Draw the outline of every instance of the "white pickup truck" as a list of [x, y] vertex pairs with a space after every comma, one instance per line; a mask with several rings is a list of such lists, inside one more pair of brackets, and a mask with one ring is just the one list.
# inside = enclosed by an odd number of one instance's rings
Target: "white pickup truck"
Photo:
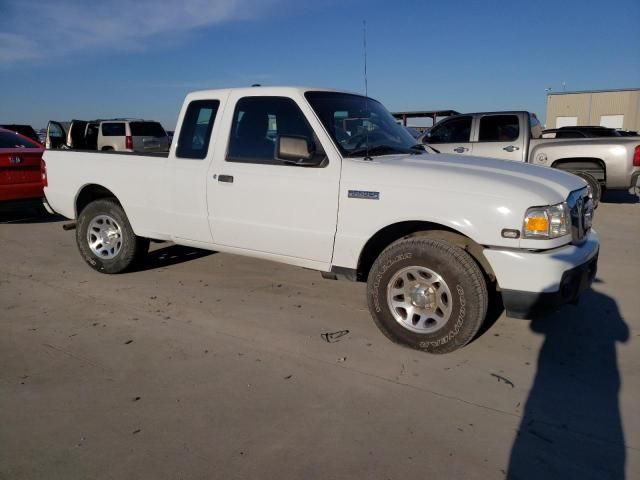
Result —
[[120, 273], [144, 258], [151, 239], [170, 241], [183, 245], [262, 258], [322, 271], [325, 277], [367, 282], [368, 305], [377, 326], [393, 341], [428, 352], [443, 353], [460, 348], [474, 338], [486, 317], [490, 291], [499, 290], [508, 315], [527, 318], [575, 300], [595, 277], [599, 245], [597, 234], [591, 227], [593, 209], [584, 180], [569, 173], [529, 164], [424, 152], [379, 102], [356, 94], [329, 90], [286, 87], [258, 87], [194, 92], [187, 96], [180, 114], [174, 142], [168, 155], [103, 153], [46, 150], [45, 155], [46, 199], [55, 212], [77, 220], [76, 237], [81, 256], [100, 273]]

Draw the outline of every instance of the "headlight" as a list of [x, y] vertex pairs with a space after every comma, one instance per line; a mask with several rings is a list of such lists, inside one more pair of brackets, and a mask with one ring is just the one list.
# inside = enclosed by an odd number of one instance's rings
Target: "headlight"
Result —
[[551, 239], [563, 236], [570, 233], [571, 222], [570, 217], [570, 212], [567, 203], [563, 203], [551, 206], [543, 207], [533, 207], [527, 210], [523, 224], [523, 234], [524, 238], [537, 239]]

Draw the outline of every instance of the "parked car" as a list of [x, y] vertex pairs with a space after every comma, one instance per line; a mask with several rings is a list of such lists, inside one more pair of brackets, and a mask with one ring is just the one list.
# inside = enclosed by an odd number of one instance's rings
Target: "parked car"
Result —
[[97, 129], [101, 120], [89, 121], [75, 119], [69, 122], [55, 121], [49, 121], [47, 126], [46, 133], [45, 147], [48, 149], [64, 149], [93, 150], [97, 149]]
[[90, 121], [76, 120], [69, 122], [50, 121], [47, 128], [47, 137], [45, 145], [49, 149], [65, 149], [84, 150], [158, 152], [168, 151], [169, 145], [167, 134], [158, 122], [132, 119], [112, 119], [108, 120], [94, 120]]
[[38, 135], [32, 126], [28, 125], [18, 124], [7, 124], [5, 125], [0, 125], [0, 128], [2, 128], [16, 132], [39, 143], [41, 143]]
[[41, 206], [43, 197], [43, 176], [41, 170], [42, 154], [44, 150], [43, 146], [33, 140], [8, 129], [0, 128], [0, 209], [5, 210], [20, 207], [26, 207]]
[[543, 130], [535, 114], [523, 111], [509, 111], [462, 114], [446, 118], [435, 125], [424, 139], [424, 143], [441, 153], [452, 153], [465, 156], [488, 157], [532, 163], [538, 165], [551, 167], [570, 172], [584, 178], [588, 183], [595, 202], [599, 201], [601, 188], [626, 190], [637, 185], [640, 180], [640, 140], [618, 136], [607, 138], [541, 138]]
[[[176, 146], [161, 159], [151, 154], [122, 155], [54, 150], [45, 151], [48, 179], [46, 197], [53, 210], [76, 221], [76, 241], [83, 259], [96, 271], [113, 274], [125, 271], [145, 258], [150, 239], [172, 241], [178, 244], [260, 258], [321, 271], [326, 278], [366, 281], [369, 309], [380, 330], [393, 341], [428, 352], [447, 353], [468, 344], [485, 320], [490, 291], [498, 287], [508, 315], [527, 318], [575, 300], [595, 276], [599, 246], [597, 233], [591, 229], [593, 207], [584, 180], [562, 171], [516, 162], [427, 153], [378, 101], [350, 93], [285, 87], [198, 91], [187, 96], [179, 116]], [[352, 135], [343, 135], [346, 125]]]
[[140, 120], [123, 120], [121, 121], [102, 121], [98, 130], [97, 145], [98, 150], [112, 151], [147, 152], [168, 151], [169, 147], [169, 142], [167, 134], [159, 122]]

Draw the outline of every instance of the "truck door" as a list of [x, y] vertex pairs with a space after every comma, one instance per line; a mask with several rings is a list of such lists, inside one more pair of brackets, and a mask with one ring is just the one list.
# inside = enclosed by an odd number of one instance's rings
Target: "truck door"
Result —
[[476, 129], [476, 135], [477, 139], [473, 144], [473, 151], [476, 156], [497, 158], [509, 160], [523, 161], [526, 149], [524, 144], [525, 132], [529, 125], [521, 125], [523, 115], [513, 114], [489, 114], [483, 115], [477, 118], [478, 126]]
[[77, 120], [73, 119], [71, 124], [69, 128], [67, 140], [67, 144], [70, 148], [78, 150], [83, 150], [87, 149], [85, 134], [86, 136], [86, 129], [88, 122], [83, 120]]
[[99, 122], [90, 122], [86, 124], [85, 143], [85, 148], [88, 150], [97, 150], [97, 143], [98, 135], [100, 124]]
[[[329, 141], [309, 106], [302, 99], [298, 104], [292, 98], [272, 96], [249, 96], [240, 98], [232, 93], [228, 104], [236, 106], [226, 110], [224, 122], [229, 144], [216, 150], [213, 166], [209, 180], [209, 209], [212, 233], [215, 244], [288, 257], [291, 264], [327, 266], [331, 261], [337, 221], [341, 159]], [[315, 142], [317, 151], [325, 158], [319, 166], [302, 166], [285, 163], [275, 157], [276, 142], [280, 135], [304, 137]]]
[[47, 126], [45, 142], [45, 148], [50, 149], [58, 149], [66, 145], [67, 131], [65, 127], [61, 122], [53, 121], [49, 121]]
[[434, 126], [427, 135], [424, 142], [432, 147], [441, 153], [451, 153], [469, 155], [472, 153], [473, 147], [471, 142], [472, 124], [472, 116], [466, 115], [460, 115], [443, 120]]

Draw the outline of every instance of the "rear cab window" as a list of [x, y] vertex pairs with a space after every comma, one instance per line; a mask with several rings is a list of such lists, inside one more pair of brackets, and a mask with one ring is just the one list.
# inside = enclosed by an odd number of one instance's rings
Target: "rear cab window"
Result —
[[542, 137], [543, 128], [540, 122], [537, 117], [534, 113], [529, 113], [530, 134], [532, 139], [537, 139]]
[[177, 158], [198, 159], [203, 159], [206, 157], [211, 138], [211, 134], [220, 103], [218, 100], [196, 100], [189, 104], [181, 125], [176, 154]]
[[102, 123], [101, 127], [101, 131], [103, 136], [126, 136], [125, 124], [121, 122], [116, 123]]
[[506, 114], [507, 115], [487, 115], [480, 118], [479, 129], [478, 142], [511, 142], [516, 140], [520, 137], [519, 116]]

